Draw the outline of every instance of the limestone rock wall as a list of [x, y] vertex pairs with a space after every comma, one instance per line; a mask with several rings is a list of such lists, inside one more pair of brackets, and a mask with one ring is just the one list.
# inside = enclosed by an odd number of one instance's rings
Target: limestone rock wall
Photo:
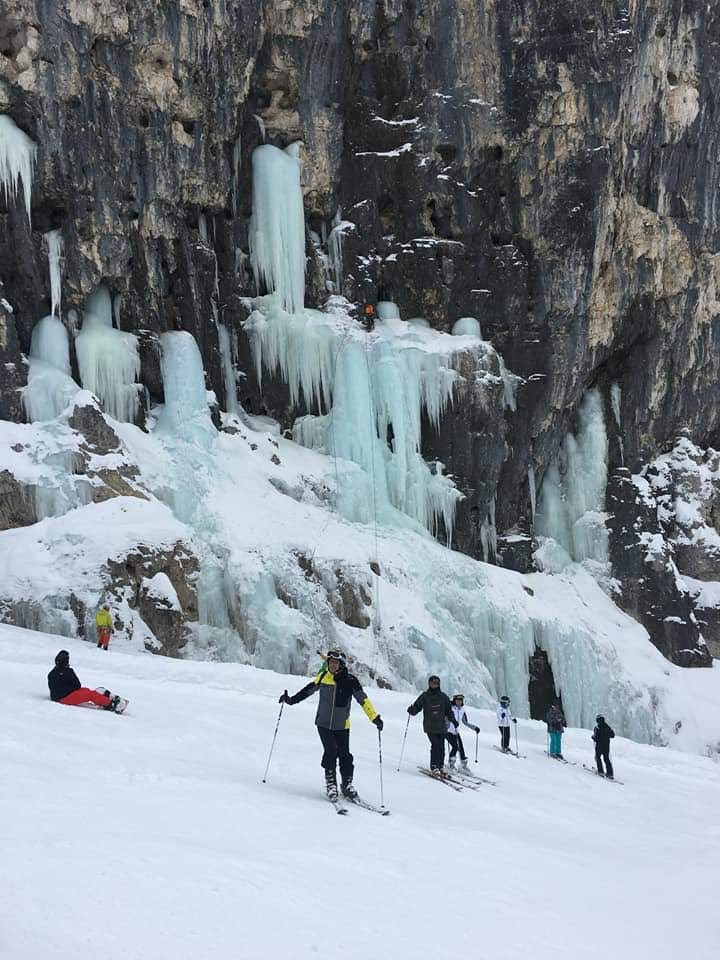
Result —
[[[30, 227], [21, 203], [0, 201], [0, 364], [0, 416], [22, 420], [19, 396], [33, 324], [50, 309], [45, 232], [59, 228], [64, 242], [63, 315], [67, 323], [100, 281], [122, 298], [117, 322], [139, 335], [147, 401], [163, 399], [156, 338], [167, 329], [189, 329], [200, 345], [209, 386], [225, 402], [214, 310], [236, 332], [246, 313], [241, 297], [256, 293], [247, 265], [251, 151], [264, 139], [280, 146], [302, 140], [307, 230], [325, 237], [338, 211], [348, 221], [339, 289], [351, 300], [394, 299], [405, 317], [422, 315], [441, 330], [467, 314], [480, 318], [484, 334], [520, 379], [516, 409], [481, 410], [476, 397], [457, 407], [438, 437], [428, 435], [428, 452], [445, 462], [466, 495], [458, 515], [456, 545], [482, 557], [479, 529], [495, 500], [498, 531], [514, 536], [531, 532], [527, 474], [531, 465], [539, 484], [587, 387], [621, 386], [625, 466], [637, 471], [684, 431], [703, 448], [720, 442], [720, 339], [719, 130], [714, 111], [720, 95], [720, 9], [701, 0], [543, 2], [534, 0], [183, 0], [5, 0], [0, 11], [0, 106], [38, 145]], [[287, 416], [287, 397], [279, 387], [261, 395], [248, 368], [241, 335], [240, 361], [248, 375], [239, 398], [250, 410]], [[328, 290], [316, 247], [308, 238], [308, 303], [321, 304]]]

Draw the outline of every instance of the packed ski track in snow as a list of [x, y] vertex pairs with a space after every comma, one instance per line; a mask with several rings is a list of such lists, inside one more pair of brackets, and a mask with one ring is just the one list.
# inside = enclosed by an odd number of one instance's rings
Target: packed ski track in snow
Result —
[[[325, 799], [313, 700], [284, 709], [267, 783], [261, 783], [283, 690], [297, 691], [304, 681], [243, 665], [177, 661], [116, 651], [105, 653], [82, 641], [0, 626], [0, 694], [3, 704], [1, 817], [6, 829], [0, 907], [0, 956], [13, 960], [64, 960], [88, 954], [111, 960], [258, 960], [271, 957], [410, 960], [430, 947], [437, 956], [604, 960], [676, 959], [690, 951], [695, 960], [717, 957], [716, 884], [720, 849], [720, 767], [710, 759], [615, 739], [612, 752], [621, 787], [587, 775], [580, 763], [593, 763], [589, 730], [568, 730], [562, 748], [575, 767], [547, 759], [544, 724], [520, 720], [518, 741], [525, 760], [499, 754], [494, 715], [468, 706], [469, 717], [481, 726], [478, 764], [471, 730], [464, 736], [473, 771], [498, 782], [458, 793], [419, 774], [429, 758], [420, 717], [411, 720], [402, 768], [396, 772], [410, 695], [371, 688], [367, 691], [383, 718], [384, 800], [392, 815], [383, 818], [352, 805], [342, 818]], [[131, 700], [125, 716], [52, 703], [47, 696], [46, 675], [59, 648], [66, 647], [83, 685], [105, 686]], [[360, 796], [379, 804], [378, 732], [355, 705], [351, 741]]]

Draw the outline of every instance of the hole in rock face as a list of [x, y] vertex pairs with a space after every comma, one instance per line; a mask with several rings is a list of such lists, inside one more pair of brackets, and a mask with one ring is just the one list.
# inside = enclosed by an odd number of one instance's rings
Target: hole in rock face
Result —
[[385, 234], [393, 233], [395, 228], [395, 204], [391, 195], [385, 194], [378, 200], [378, 214]]
[[195, 121], [186, 119], [181, 121], [181, 124], [186, 134], [193, 135], [195, 130]]
[[435, 43], [434, 38], [430, 36], [426, 39], [425, 46], [427, 51], [430, 52], [434, 51], [435, 47]]
[[667, 78], [668, 84], [672, 87], [677, 85], [678, 81], [678, 75], [674, 72], [669, 70], [667, 73]]
[[450, 165], [455, 159], [457, 155], [457, 148], [454, 144], [448, 143], [441, 143], [436, 146], [436, 150], [442, 159], [445, 166]]
[[503, 159], [504, 153], [502, 146], [496, 144], [492, 149], [491, 153], [492, 159], [499, 162]]
[[661, 23], [656, 26], [655, 35], [660, 38], [664, 37], [666, 34], [666, 28], [664, 24]]
[[150, 119], [147, 113], [144, 112], [139, 115], [138, 122], [139, 128], [145, 129], [149, 128], [150, 124]]
[[362, 44], [363, 51], [368, 53], [372, 51], [374, 47], [372, 42], [368, 40]]

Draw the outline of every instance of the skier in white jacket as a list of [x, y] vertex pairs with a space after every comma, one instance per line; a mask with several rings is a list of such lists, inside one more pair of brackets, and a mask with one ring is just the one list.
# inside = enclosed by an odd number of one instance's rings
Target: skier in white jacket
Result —
[[455, 766], [457, 753], [459, 752], [461, 766], [464, 770], [468, 770], [468, 763], [460, 733], [460, 725], [462, 724], [470, 728], [477, 734], [480, 728], [468, 721], [464, 705], [464, 695], [456, 694], [451, 701], [452, 712], [454, 720], [447, 720], [447, 729], [446, 738], [450, 745], [449, 765], [452, 770]]
[[501, 748], [503, 752], [510, 752], [510, 723], [516, 724], [517, 720], [513, 717], [510, 706], [510, 698], [505, 695], [500, 700], [496, 710], [498, 726], [500, 731], [501, 739]]

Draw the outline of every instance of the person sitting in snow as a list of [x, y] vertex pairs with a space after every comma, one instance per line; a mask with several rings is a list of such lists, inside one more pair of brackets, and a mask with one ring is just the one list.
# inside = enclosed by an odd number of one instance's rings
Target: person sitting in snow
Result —
[[109, 647], [109, 644], [113, 629], [113, 621], [109, 606], [106, 602], [98, 611], [95, 618], [98, 635], [97, 648], [101, 647], [107, 651]]
[[353, 757], [349, 750], [350, 712], [353, 697], [359, 703], [371, 722], [381, 731], [383, 727], [383, 722], [356, 677], [348, 672], [344, 654], [338, 650], [330, 650], [326, 656], [325, 664], [313, 680], [291, 697], [286, 689], [279, 699], [280, 703], [294, 705], [319, 692], [319, 701], [315, 722], [323, 747], [321, 765], [324, 769], [327, 796], [332, 802], [338, 799], [336, 769], [339, 761], [342, 794], [347, 798], [353, 800], [359, 796], [353, 784], [354, 766]]
[[478, 726], [471, 724], [468, 720], [464, 705], [464, 695], [457, 694], [452, 698], [451, 705], [454, 721], [447, 720], [447, 730], [446, 739], [450, 745], [449, 766], [452, 770], [455, 766], [457, 753], [460, 752], [460, 761], [462, 769], [467, 770], [468, 764], [462, 740], [460, 734], [460, 725], [463, 724], [478, 734], [480, 730]]
[[103, 693], [82, 686], [75, 672], [69, 665], [69, 652], [61, 649], [55, 657], [55, 666], [48, 675], [48, 683], [51, 701], [68, 705], [80, 705], [91, 703], [103, 709], [115, 711], [122, 702], [122, 698], [111, 695], [109, 691]]
[[563, 759], [562, 752], [562, 737], [563, 731], [566, 726], [564, 715], [560, 706], [559, 702], [555, 701], [546, 714], [546, 719], [549, 741], [549, 756], [554, 758]]

